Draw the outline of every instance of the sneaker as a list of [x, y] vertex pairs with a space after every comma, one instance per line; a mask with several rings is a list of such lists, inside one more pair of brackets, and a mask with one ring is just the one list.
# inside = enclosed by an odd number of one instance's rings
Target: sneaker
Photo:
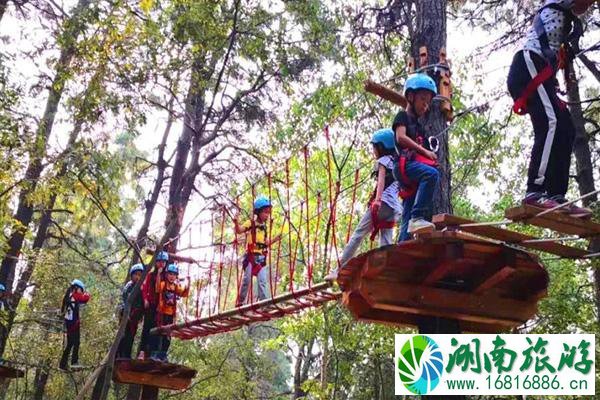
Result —
[[78, 363], [73, 363], [75, 364], [71, 364], [71, 370], [76, 370], [85, 368], [82, 366], [84, 365], [82, 365]]
[[435, 225], [432, 223], [422, 218], [414, 218], [409, 221], [408, 228], [408, 233], [412, 234], [427, 233], [435, 231]]
[[[575, 204], [571, 204], [561, 208], [571, 216], [577, 218], [589, 218], [592, 214], [592, 210], [588, 208], [576, 206]], [[560, 204], [568, 203], [568, 200], [564, 196], [560, 195], [555, 195], [550, 198]]]
[[137, 357], [138, 360], [143, 360], [147, 357], [145, 357], [145, 353], [144, 351], [140, 351]]
[[338, 274], [338, 268], [334, 268], [325, 276], [324, 280], [328, 282], [332, 282], [336, 280], [337, 280]]
[[[531, 192], [526, 194], [525, 198], [522, 200], [522, 204], [532, 206], [543, 209], [551, 209], [559, 206], [561, 204], [551, 198], [547, 197], [547, 195], [543, 193], [537, 192]], [[559, 208], [556, 212], [560, 212]]]

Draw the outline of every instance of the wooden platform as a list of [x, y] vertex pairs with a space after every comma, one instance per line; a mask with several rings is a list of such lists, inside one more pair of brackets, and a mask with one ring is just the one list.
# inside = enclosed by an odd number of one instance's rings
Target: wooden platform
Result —
[[189, 339], [232, 331], [257, 322], [262, 322], [297, 313], [309, 308], [316, 307], [333, 300], [341, 298], [341, 293], [333, 290], [331, 282], [322, 282], [311, 287], [297, 290], [292, 293], [287, 293], [251, 304], [183, 323], [163, 326], [158, 328], [154, 328], [151, 332], [170, 336], [182, 339]]
[[197, 371], [181, 365], [150, 360], [122, 359], [116, 359], [113, 377], [115, 382], [126, 384], [131, 384], [142, 385], [165, 389], [176, 390], [182, 390], [187, 388], [191, 384], [191, 380], [196, 376]]
[[400, 244], [376, 249], [352, 259], [345, 268], [340, 271], [338, 281], [343, 289], [343, 302], [357, 319], [400, 325], [417, 326], [423, 317], [440, 317], [459, 320], [461, 331], [493, 333], [509, 330], [524, 323], [536, 314], [538, 300], [546, 295], [548, 283], [548, 274], [535, 256], [526, 252], [459, 232], [447, 231], [434, 233]]
[[0, 361], [0, 379], [14, 379], [24, 377], [25, 373], [21, 370], [14, 367], [10, 365], [10, 362], [6, 362]]
[[583, 237], [589, 237], [600, 236], [600, 224], [587, 219], [574, 218], [562, 212], [556, 211], [539, 216], [544, 210], [528, 205], [522, 205], [517, 207], [512, 208], [505, 210], [505, 216], [509, 219], [544, 228], [550, 229], [557, 232], [572, 235], [577, 235]]
[[[471, 226], [467, 225], [477, 223], [474, 221], [448, 214], [440, 214], [434, 216], [432, 221], [440, 231], [444, 228], [466, 232], [485, 238], [508, 244], [515, 244], [525, 248], [531, 249], [557, 255], [561, 257], [577, 259], [586, 257], [590, 252], [584, 249], [568, 246], [555, 241], [544, 241], [546, 242], [535, 241], [537, 238], [533, 236], [494, 226], [484, 225], [486, 226], [477, 225]], [[554, 214], [548, 214], [550, 218], [554, 218]], [[594, 224], [588, 221], [587, 224]]]

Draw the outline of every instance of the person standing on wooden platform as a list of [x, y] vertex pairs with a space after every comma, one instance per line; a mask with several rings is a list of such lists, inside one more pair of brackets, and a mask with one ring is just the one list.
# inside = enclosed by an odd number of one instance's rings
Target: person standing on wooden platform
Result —
[[[126, 329], [119, 345], [117, 353], [117, 358], [131, 358], [131, 352], [138, 326], [144, 315], [143, 301], [141, 296], [137, 296], [132, 303]], [[130, 279], [124, 287], [122, 293], [122, 302], [120, 306], [120, 312], [121, 318], [129, 297], [138, 281], [139, 281], [144, 270], [144, 266], [140, 263], [131, 266], [129, 273]]]
[[164, 270], [169, 259], [169, 254], [165, 251], [159, 251], [155, 257], [155, 266], [154, 270], [148, 273], [142, 285], [142, 295], [144, 310], [144, 321], [142, 329], [142, 335], [140, 345], [140, 352], [137, 357], [140, 359], [144, 359], [151, 354], [151, 337], [150, 330], [156, 327], [157, 320], [158, 290], [160, 283], [164, 278]]
[[[379, 233], [379, 246], [386, 246], [394, 243], [394, 227], [402, 212], [402, 205], [398, 196], [399, 187], [393, 173], [397, 157], [396, 156], [394, 132], [390, 128], [377, 130], [371, 138], [371, 142], [376, 163], [373, 175], [377, 182], [366, 211], [354, 231], [343, 251], [340, 261], [341, 269], [353, 257], [365, 237], [370, 234], [371, 241]], [[337, 279], [338, 269], [334, 268], [325, 278], [326, 282]]]
[[[575, 128], [569, 111], [565, 102], [558, 97], [556, 76], [559, 69], [565, 69], [565, 77], [568, 85], [569, 73], [568, 68], [579, 48], [578, 41], [583, 32], [582, 23], [576, 15], [583, 14], [595, 0], [546, 0], [543, 6], [538, 12], [521, 48], [514, 56], [507, 80], [508, 89], [514, 101], [513, 112], [522, 115], [529, 113], [534, 131], [534, 141], [528, 170], [527, 191], [522, 203], [545, 209], [552, 209], [567, 201], [565, 197], [568, 187], [570, 165], [575, 135]], [[577, 217], [589, 217], [591, 213], [590, 209], [569, 205], [560, 210]]]
[[90, 299], [90, 294], [85, 291], [85, 286], [81, 280], [75, 278], [71, 283], [64, 296], [61, 309], [61, 313], [64, 315], [64, 319], [67, 341], [60, 361], [59, 368], [67, 371], [69, 355], [71, 355], [71, 369], [82, 368], [79, 364], [80, 330], [80, 306], [86, 304]]
[[437, 96], [437, 87], [433, 79], [425, 74], [419, 73], [410, 75], [405, 83], [404, 94], [408, 102], [407, 111], [402, 110], [396, 115], [392, 127], [395, 134], [396, 146], [399, 156], [395, 175], [400, 185], [400, 196], [403, 200], [402, 224], [398, 241], [401, 242], [410, 239], [411, 234], [430, 232], [435, 229], [435, 225], [431, 222], [433, 197], [439, 181], [439, 173], [437, 167], [437, 151], [439, 147], [439, 143], [436, 137], [426, 137], [418, 119], [427, 113], [434, 96]]

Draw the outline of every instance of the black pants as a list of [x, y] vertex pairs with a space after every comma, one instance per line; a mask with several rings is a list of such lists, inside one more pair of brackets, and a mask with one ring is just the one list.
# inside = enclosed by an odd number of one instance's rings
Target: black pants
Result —
[[77, 364], [78, 360], [80, 341], [80, 321], [71, 321], [65, 320], [65, 324], [67, 337], [67, 343], [62, 355], [60, 363], [61, 367], [65, 368], [67, 365], [69, 354], [71, 354], [71, 364]]
[[156, 310], [154, 305], [151, 305], [149, 309], [144, 309], [144, 320], [142, 330], [142, 335], [140, 345], [140, 349], [145, 352], [147, 357], [149, 356], [152, 350], [152, 336], [156, 335], [150, 335], [150, 330], [156, 327]]
[[[165, 354], [167, 353], [170, 347], [171, 341], [171, 337], [167, 335], [162, 335], [164, 336], [159, 336], [159, 339], [157, 347], [158, 350]], [[174, 316], [172, 315], [162, 315], [162, 321], [161, 325], [169, 325], [173, 323], [174, 321]]]
[[131, 358], [131, 353], [137, 330], [139, 323], [144, 315], [144, 310], [140, 308], [132, 308], [130, 313], [125, 332], [121, 340], [119, 345], [117, 354], [117, 358]]
[[[566, 107], [557, 96], [556, 79], [549, 79], [532, 94], [527, 103], [528, 111], [534, 128], [534, 142], [528, 170], [527, 192], [546, 192], [549, 196], [564, 195], [567, 191], [568, 185], [571, 156], [575, 134], [575, 130], [570, 113]], [[519, 98], [527, 85], [547, 64], [541, 56], [529, 51], [519, 51], [514, 57], [508, 77], [508, 89], [513, 99]]]

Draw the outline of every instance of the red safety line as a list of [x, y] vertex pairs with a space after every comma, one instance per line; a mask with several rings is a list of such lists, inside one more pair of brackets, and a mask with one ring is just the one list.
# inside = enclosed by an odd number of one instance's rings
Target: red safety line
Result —
[[356, 199], [356, 194], [358, 185], [359, 177], [359, 169], [356, 169], [355, 173], [355, 177], [353, 187], [352, 196], [351, 209], [349, 217], [349, 221], [347, 230], [346, 239], [346, 243], [348, 243], [350, 238], [350, 235], [352, 231], [352, 222]]
[[219, 270], [218, 276], [217, 297], [217, 312], [222, 309], [221, 306], [222, 281], [223, 261], [225, 248], [224, 241], [224, 237], [225, 225], [226, 213], [224, 205], [222, 208], [221, 223], [220, 230], [221, 228], [220, 241]]
[[310, 257], [310, 219], [309, 215], [310, 211], [309, 195], [308, 174], [308, 149], [306, 145], [303, 150], [304, 160], [304, 169], [305, 175], [304, 179], [305, 185], [306, 216], [306, 231], [307, 245], [305, 251], [305, 259], [307, 267], [306, 269], [308, 285], [309, 289], [312, 285], [312, 265]]
[[[272, 213], [269, 220], [269, 225], [268, 232], [269, 234], [268, 239], [269, 243], [268, 252], [268, 264], [269, 282], [271, 297], [274, 297], [276, 292], [276, 288], [273, 281], [274, 276], [272, 270], [273, 270], [272, 259], [272, 250], [271, 246], [273, 235], [272, 237], [273, 225], [273, 218]], [[267, 174], [268, 194], [268, 198], [272, 203], [272, 178], [270, 173]]]
[[[318, 257], [318, 252], [319, 228], [321, 220], [321, 194], [319, 191], [317, 198], [317, 218], [316, 227], [314, 235], [313, 250], [312, 255], [313, 253], [313, 264], [312, 262], [313, 267], [319, 262]], [[310, 239], [308, 243], [310, 247]]]

